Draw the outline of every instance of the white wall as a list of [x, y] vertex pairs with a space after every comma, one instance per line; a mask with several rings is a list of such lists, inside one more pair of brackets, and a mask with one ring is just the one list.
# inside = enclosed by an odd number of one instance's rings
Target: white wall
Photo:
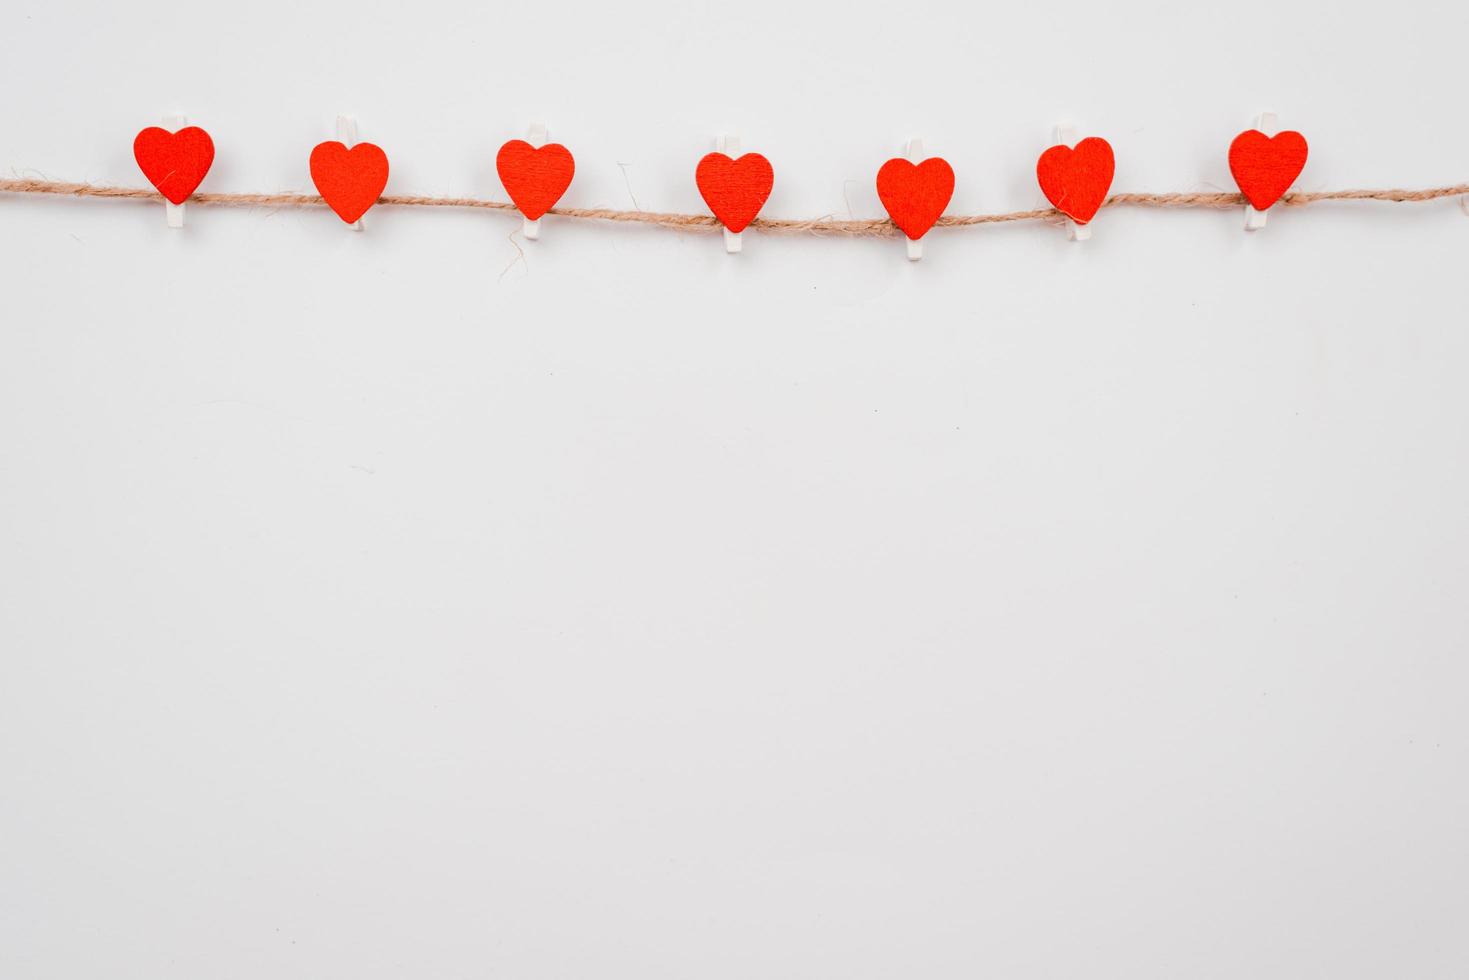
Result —
[[[1237, 212], [1104, 211], [1084, 246], [1045, 224], [933, 233], [923, 263], [906, 263], [901, 242], [749, 237], [737, 259], [713, 237], [549, 219], [522, 262], [508, 214], [382, 209], [354, 236], [327, 212], [190, 209], [183, 233], [167, 231], [159, 205], [4, 198], [0, 212], [0, 972], [9, 978], [475, 977], [658, 980], [1461, 976], [1469, 951], [1466, 608], [1469, 219], [1457, 204], [1323, 206], [1277, 214], [1253, 237]], [[307, 190], [306, 153], [345, 111], [392, 157], [391, 191], [500, 196], [493, 151], [538, 118], [578, 157], [568, 204], [699, 211], [693, 163], [727, 127], [775, 162], [771, 216], [878, 215], [874, 171], [913, 134], [957, 168], [956, 213], [1035, 207], [1034, 161], [1061, 116], [1114, 142], [1120, 190], [1228, 190], [1227, 141], [1266, 106], [1312, 141], [1301, 189], [1449, 184], [1469, 177], [1462, 71], [1469, 16], [1463, 4], [1410, 2], [1379, 11], [1274, 3], [825, 4], [664, 2], [636, 4], [64, 3], [14, 0], [0, 32], [0, 169], [136, 186], [132, 134], [176, 110], [211, 130], [220, 153], [205, 190]]]

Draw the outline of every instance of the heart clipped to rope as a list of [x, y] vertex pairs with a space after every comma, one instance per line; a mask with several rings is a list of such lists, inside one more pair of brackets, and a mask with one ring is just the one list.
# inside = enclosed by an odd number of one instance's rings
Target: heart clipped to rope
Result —
[[941, 157], [930, 157], [917, 164], [903, 158], [893, 158], [884, 163], [877, 174], [876, 183], [879, 198], [893, 221], [910, 240], [918, 240], [926, 234], [942, 215], [952, 196], [955, 184], [955, 174], [949, 163]]
[[528, 221], [537, 221], [552, 208], [568, 188], [574, 175], [574, 159], [565, 146], [555, 143], [535, 147], [524, 140], [515, 139], [505, 143], [497, 154], [496, 165], [501, 181], [512, 201]]
[[714, 216], [732, 233], [740, 233], [753, 221], [767, 200], [773, 188], [773, 168], [767, 158], [757, 153], [746, 153], [736, 159], [718, 151], [702, 157], [696, 168], [696, 182], [699, 190]]
[[158, 127], [148, 127], [138, 133], [134, 142], [134, 158], [147, 179], [171, 204], [180, 205], [196, 190], [212, 165], [216, 153], [212, 139], [201, 127], [189, 126], [174, 132]]
[[381, 148], [371, 143], [359, 143], [349, 148], [340, 141], [327, 141], [317, 145], [310, 154], [310, 170], [313, 181], [324, 200], [345, 223], [354, 224], [376, 203], [386, 185], [389, 171], [388, 159]]
[[1080, 225], [1084, 225], [1092, 219], [1105, 201], [1114, 176], [1115, 162], [1113, 151], [1109, 143], [1100, 137], [1088, 137], [1069, 147], [1063, 144], [1054, 145], [1043, 152], [1037, 163], [1037, 178], [1043, 193], [1055, 208]]
[[1264, 211], [1280, 199], [1303, 170], [1308, 154], [1308, 143], [1298, 131], [1283, 131], [1270, 138], [1256, 128], [1240, 133], [1231, 143], [1228, 156], [1231, 173], [1250, 205], [1258, 211]]

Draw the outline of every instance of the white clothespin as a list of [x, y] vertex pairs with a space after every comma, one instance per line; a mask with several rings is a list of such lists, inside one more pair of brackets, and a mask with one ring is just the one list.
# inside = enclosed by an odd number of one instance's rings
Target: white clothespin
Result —
[[[726, 155], [733, 159], [738, 159], [741, 154], [741, 141], [739, 135], [721, 134], [716, 139], [716, 148], [718, 152]], [[723, 228], [726, 251], [729, 255], [741, 252], [742, 248], [742, 233], [732, 232], [727, 228]]]
[[[540, 121], [530, 124], [527, 135], [526, 142], [534, 148], [539, 148], [548, 142], [548, 131], [546, 125]], [[539, 219], [533, 221], [526, 219], [523, 223], [523, 236], [528, 240], [537, 240], [539, 235]]]
[[[184, 228], [185, 205], [165, 201], [167, 228]], [[163, 127], [171, 133], [175, 133], [187, 126], [187, 120], [184, 115], [175, 113], [165, 116], [163, 120]]]
[[[338, 115], [336, 122], [337, 140], [350, 150], [356, 144], [358, 136], [355, 117], [344, 115]], [[351, 230], [359, 232], [363, 230], [363, 224], [361, 219], [348, 226]]]
[[[1078, 132], [1075, 124], [1068, 122], [1060, 122], [1054, 127], [1054, 143], [1073, 148], [1078, 140]], [[1091, 237], [1090, 225], [1078, 224], [1068, 217], [1065, 222], [1069, 240], [1076, 241], [1085, 241]]]
[[[909, 162], [915, 164], [921, 163], [924, 156], [924, 145], [921, 137], [913, 137], [908, 140], [905, 154]], [[923, 245], [921, 239], [909, 239], [907, 241], [907, 256], [910, 261], [919, 261], [923, 256]]]
[[[1245, 203], [1246, 215], [1245, 230], [1250, 231], [1256, 231], [1264, 228], [1267, 221], [1267, 211], [1256, 210], [1252, 205]], [[1271, 131], [1276, 129], [1278, 120], [1276, 113], [1269, 110], [1261, 112], [1254, 121], [1254, 128], [1268, 136], [1272, 135]]]

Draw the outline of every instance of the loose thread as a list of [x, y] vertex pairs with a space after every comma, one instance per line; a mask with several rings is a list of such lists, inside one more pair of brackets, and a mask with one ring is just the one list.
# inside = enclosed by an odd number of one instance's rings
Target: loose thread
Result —
[[[1279, 203], [1290, 208], [1331, 201], [1424, 202], [1448, 197], [1469, 196], [1469, 183], [1435, 188], [1293, 192], [1283, 195]], [[889, 219], [842, 220], [823, 217], [812, 219], [758, 218], [748, 227], [769, 233], [878, 237], [892, 237], [899, 232]], [[556, 208], [548, 213], [567, 218], [636, 223], [689, 231], [716, 231], [722, 226], [714, 216], [591, 208]], [[154, 190], [28, 179], [0, 179], [0, 193], [32, 194], [162, 201], [163, 197]], [[1111, 195], [1102, 206], [1227, 209], [1244, 207], [1245, 198], [1239, 193], [1122, 193]], [[326, 205], [321, 196], [304, 194], [197, 193], [186, 203], [235, 207], [313, 207]], [[375, 202], [380, 206], [469, 208], [514, 211], [512, 203], [473, 198], [402, 195], [383, 195]], [[1000, 213], [940, 217], [935, 227], [963, 227], [1011, 222], [1060, 219], [1064, 216], [1053, 207]]]

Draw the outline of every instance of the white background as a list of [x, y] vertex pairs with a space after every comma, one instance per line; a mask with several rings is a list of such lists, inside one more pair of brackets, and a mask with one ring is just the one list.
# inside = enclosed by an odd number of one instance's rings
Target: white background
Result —
[[[472, 978], [519, 980], [1462, 977], [1469, 961], [1468, 727], [1468, 219], [1458, 203], [1325, 205], [1276, 214], [1251, 237], [1239, 212], [1105, 210], [1085, 245], [1044, 223], [931, 234], [922, 263], [905, 262], [902, 242], [748, 236], [745, 255], [726, 257], [718, 237], [550, 219], [523, 258], [510, 214], [378, 209], [354, 235], [328, 212], [190, 208], [184, 231], [168, 231], [160, 204], [0, 198], [0, 973], [7, 978]], [[219, 153], [204, 190], [308, 190], [307, 153], [345, 112], [392, 158], [391, 192], [501, 197], [493, 152], [540, 119], [578, 158], [568, 205], [700, 212], [692, 167], [724, 128], [775, 163], [771, 216], [880, 216], [872, 175], [915, 134], [959, 173], [951, 214], [1036, 207], [1033, 163], [1060, 117], [1114, 142], [1120, 190], [1231, 190], [1224, 149], [1263, 107], [1312, 141], [1301, 189], [1441, 185], [1469, 178], [1463, 71], [1469, 12], [1459, 1], [1363, 9], [1283, 3], [797, 4], [788, 2], [87, 4], [13, 0], [0, 33], [0, 164], [8, 173], [139, 186], [131, 137], [173, 110], [210, 129]]]

